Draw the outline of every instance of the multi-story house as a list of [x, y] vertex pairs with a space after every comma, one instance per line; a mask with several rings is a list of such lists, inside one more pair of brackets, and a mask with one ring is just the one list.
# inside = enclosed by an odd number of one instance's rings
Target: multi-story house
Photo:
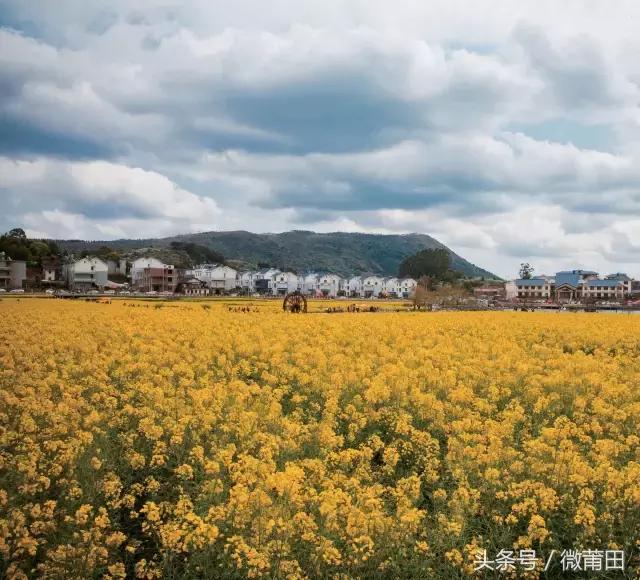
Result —
[[394, 298], [398, 297], [400, 293], [400, 282], [398, 278], [394, 277], [389, 277], [383, 279], [383, 285], [382, 294], [387, 297]]
[[319, 274], [312, 272], [301, 277], [301, 280], [299, 290], [304, 294], [311, 296], [315, 296], [318, 291]]
[[326, 273], [318, 276], [317, 290], [320, 295], [326, 297], [337, 297], [340, 290], [341, 284], [341, 277], [335, 274]]
[[631, 296], [633, 289], [633, 285], [635, 281], [625, 273], [617, 273], [613, 274], [606, 275], [606, 280], [617, 280], [621, 283], [625, 297]]
[[573, 270], [571, 271], [563, 271], [556, 273], [554, 281], [555, 289], [555, 297], [558, 302], [570, 302], [579, 301], [585, 294], [585, 288], [589, 280], [598, 280], [598, 273], [590, 270]]
[[273, 268], [266, 268], [268, 269], [261, 270], [255, 273], [254, 278], [254, 292], [265, 295], [268, 294], [274, 294], [274, 287], [273, 278], [281, 271]]
[[398, 297], [403, 298], [408, 298], [412, 297], [414, 293], [417, 286], [417, 281], [412, 278], [403, 278], [399, 280], [398, 288], [399, 290]]
[[62, 273], [63, 265], [61, 258], [57, 256], [50, 256], [42, 259], [41, 264], [42, 269], [41, 276], [41, 282], [46, 285], [52, 285], [61, 284], [65, 281]]
[[272, 279], [272, 292], [276, 295], [285, 295], [299, 289], [299, 278], [294, 272], [277, 272]]
[[18, 289], [22, 288], [26, 279], [26, 262], [21, 260], [13, 260], [3, 252], [0, 252], [0, 287], [4, 290]]
[[253, 294], [255, 290], [254, 281], [257, 272], [247, 270], [249, 271], [238, 272], [237, 277], [237, 284], [242, 293], [247, 294]]
[[[528, 279], [517, 279], [513, 281], [516, 288], [516, 298], [524, 300], [535, 300], [542, 301], [551, 299], [553, 292], [553, 280], [548, 277], [542, 276]], [[508, 295], [509, 293], [509, 288], [505, 288]]]
[[85, 291], [93, 289], [103, 289], [107, 285], [108, 277], [108, 268], [106, 263], [96, 257], [87, 257], [77, 260], [68, 262], [63, 265], [63, 275], [70, 290], [74, 290]]
[[155, 292], [174, 292], [178, 282], [178, 276], [173, 265], [169, 265], [156, 258], [149, 257], [137, 258], [132, 262], [130, 273], [132, 287], [136, 290], [144, 292], [154, 291]]
[[582, 286], [582, 297], [594, 300], [621, 300], [630, 296], [630, 284], [627, 288], [624, 281], [617, 278], [607, 278], [605, 279], [590, 279]]
[[540, 276], [529, 279], [516, 279], [505, 284], [506, 299], [516, 298], [523, 300], [554, 300], [561, 303], [576, 302], [587, 300], [621, 300], [631, 296], [634, 281], [625, 274], [621, 273], [612, 274], [603, 279], [599, 277], [597, 272], [589, 270], [573, 270], [557, 272], [554, 277]]
[[363, 278], [362, 283], [361, 295], [365, 298], [378, 297], [384, 288], [384, 280], [382, 277], [373, 275]]
[[236, 290], [238, 286], [237, 275], [237, 270], [226, 265], [219, 265], [212, 269], [210, 275], [210, 280], [209, 284], [214, 293], [218, 294], [230, 292]]
[[189, 279], [192, 277], [206, 283], [211, 290], [213, 294], [221, 294], [233, 291], [239, 287], [238, 272], [234, 269], [228, 266], [221, 264], [201, 264], [192, 269], [186, 271], [186, 275]]
[[347, 296], [352, 297], [358, 297], [362, 295], [363, 281], [362, 276], [353, 276], [347, 280], [346, 287], [346, 292]]
[[190, 278], [182, 281], [179, 286], [179, 290], [185, 295], [190, 296], [205, 296], [209, 295], [211, 291], [209, 287], [203, 282], [195, 278]]
[[517, 284], [518, 280], [511, 280], [506, 282], [505, 283], [505, 296], [506, 300], [510, 301], [518, 299], [518, 288]]

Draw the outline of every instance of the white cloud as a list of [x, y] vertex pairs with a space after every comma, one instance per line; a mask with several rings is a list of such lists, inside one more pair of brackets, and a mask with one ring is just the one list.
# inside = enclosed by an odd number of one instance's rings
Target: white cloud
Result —
[[[487, 0], [474, 3], [457, 0], [423, 3], [350, 0], [332, 5], [318, 1], [279, 0], [267, 10], [254, 0], [227, 3], [198, 0], [176, 3], [76, 0], [52, 5], [10, 0], [2, 8], [7, 28], [0, 29], [0, 116], [3, 132], [0, 193], [6, 201], [0, 227], [25, 224], [34, 232], [74, 237], [158, 235], [211, 228], [273, 230], [297, 227], [359, 231], [421, 231], [435, 236], [481, 264], [507, 275], [521, 256], [549, 266], [562, 261], [627, 264], [637, 250], [637, 222], [640, 211], [640, 65], [634, 56], [640, 47], [635, 24], [640, 13], [637, 2], [579, 2]], [[549, 128], [564, 126], [562, 144]]]
[[[220, 216], [217, 204], [211, 199], [196, 195], [178, 186], [166, 177], [154, 172], [103, 161], [85, 162], [69, 162], [44, 159], [29, 161], [0, 158], [0, 180], [8, 185], [13, 194], [12, 212], [14, 219], [20, 215], [28, 228], [55, 237], [65, 231], [65, 237], [78, 238], [81, 231], [93, 239], [100, 235], [107, 238], [148, 235], [157, 235], [155, 229], [169, 235], [178, 227], [183, 231], [200, 231], [214, 228]], [[58, 190], [54, 196], [49, 195], [51, 186]]]

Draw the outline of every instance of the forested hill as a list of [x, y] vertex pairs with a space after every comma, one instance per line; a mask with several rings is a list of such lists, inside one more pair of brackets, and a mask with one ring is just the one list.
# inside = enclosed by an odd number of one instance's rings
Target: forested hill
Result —
[[226, 259], [250, 268], [266, 265], [303, 272], [311, 270], [328, 271], [342, 275], [369, 273], [385, 275], [397, 275], [399, 265], [403, 259], [423, 249], [432, 248], [446, 248], [451, 254], [451, 268], [469, 277], [499, 278], [491, 273], [467, 261], [430, 236], [422, 234], [388, 235], [337, 232], [333, 233], [320, 233], [296, 230], [282, 233], [259, 234], [243, 231], [215, 231], [153, 239], [129, 239], [102, 241], [58, 240], [59, 245], [64, 249], [75, 252], [107, 246], [117, 251], [124, 251], [150, 247], [159, 248], [167, 247], [173, 242], [190, 242], [209, 247], [224, 255]]

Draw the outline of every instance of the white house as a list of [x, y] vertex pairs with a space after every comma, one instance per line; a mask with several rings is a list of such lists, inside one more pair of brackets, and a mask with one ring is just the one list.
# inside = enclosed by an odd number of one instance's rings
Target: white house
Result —
[[292, 272], [279, 272], [272, 277], [272, 292], [276, 295], [285, 295], [291, 292], [298, 290], [299, 283], [298, 280], [298, 276]]
[[229, 292], [234, 290], [238, 287], [237, 280], [237, 272], [235, 269], [225, 265], [219, 265], [212, 269], [210, 275], [211, 278], [209, 284], [210, 286], [216, 293], [221, 292]]
[[44, 267], [43, 265], [43, 272], [42, 281], [45, 282], [53, 282], [57, 281], [56, 278], [56, 268], [54, 267]]
[[518, 288], [515, 280], [505, 282], [505, 296], [506, 300], [512, 300], [518, 297]]
[[22, 288], [26, 277], [26, 261], [20, 260], [13, 260], [3, 252], [0, 252], [0, 288], [5, 290]]
[[321, 295], [327, 297], [336, 297], [340, 289], [341, 284], [341, 280], [340, 276], [333, 274], [323, 274], [318, 277], [318, 290]]
[[268, 268], [263, 270], [256, 272], [253, 279], [254, 281], [254, 291], [260, 294], [274, 294], [274, 277], [281, 272], [280, 270], [272, 268]]
[[407, 298], [411, 297], [415, 290], [417, 283], [413, 278], [402, 278], [390, 277], [384, 279], [383, 291], [388, 297], [403, 298]]
[[237, 283], [240, 289], [246, 294], [252, 294], [255, 292], [255, 288], [254, 284], [255, 280], [256, 272], [252, 271], [244, 271], [237, 274]]
[[384, 278], [383, 285], [383, 289], [382, 291], [386, 296], [394, 298], [400, 296], [400, 282], [398, 278], [394, 277]]
[[585, 282], [582, 289], [582, 295], [584, 298], [608, 300], [619, 300], [623, 299], [629, 295], [631, 290], [630, 285], [628, 290], [624, 280], [617, 278], [608, 278], [604, 279], [591, 279]]
[[345, 288], [347, 296], [352, 297], [358, 297], [362, 295], [362, 291], [363, 281], [361, 276], [355, 276], [346, 280], [346, 288]]
[[312, 272], [305, 275], [302, 278], [300, 286], [300, 291], [305, 294], [313, 296], [317, 294], [318, 288], [318, 281], [319, 277], [318, 274]]
[[102, 289], [107, 285], [108, 277], [108, 269], [107, 264], [98, 258], [94, 257], [86, 257], [78, 260], [69, 262], [63, 265], [63, 275], [69, 288], [73, 290], [87, 290], [95, 288]]
[[622, 287], [622, 291], [625, 297], [631, 295], [633, 288], [634, 280], [624, 273], [614, 273], [606, 276], [605, 280], [616, 280], [620, 283]]
[[513, 281], [516, 288], [516, 295], [518, 298], [532, 300], [547, 300], [551, 298], [554, 290], [554, 282], [553, 278], [542, 276], [526, 279], [518, 279]]
[[238, 277], [238, 272], [234, 269], [228, 266], [220, 264], [201, 264], [192, 269], [187, 270], [184, 275], [188, 278], [194, 278], [204, 283], [211, 289], [213, 294], [220, 294], [234, 290], [239, 286]]
[[404, 298], [408, 298], [412, 297], [414, 293], [417, 286], [417, 281], [412, 278], [403, 278], [399, 280], [398, 287], [399, 289], [398, 296]]
[[64, 282], [63, 271], [63, 262], [58, 256], [50, 256], [48, 257], [44, 257], [41, 262], [42, 266], [42, 283], [49, 285], [58, 285]]
[[184, 295], [191, 296], [206, 296], [210, 294], [210, 290], [208, 286], [203, 282], [195, 278], [191, 278], [186, 280], [182, 284], [182, 291]]
[[382, 277], [373, 275], [375, 276], [369, 276], [364, 278], [362, 282], [362, 296], [366, 298], [374, 297], [378, 297], [384, 288], [384, 280]]

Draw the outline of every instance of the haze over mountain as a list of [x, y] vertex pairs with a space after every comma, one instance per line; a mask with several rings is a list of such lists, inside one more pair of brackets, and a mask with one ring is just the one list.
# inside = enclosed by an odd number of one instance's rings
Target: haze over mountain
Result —
[[386, 235], [338, 232], [330, 233], [317, 233], [309, 231], [296, 230], [280, 233], [257, 234], [245, 231], [215, 231], [181, 235], [163, 238], [129, 239], [102, 241], [58, 240], [60, 247], [73, 252], [97, 250], [100, 246], [108, 246], [121, 252], [145, 248], [167, 248], [175, 241], [197, 243], [222, 253], [226, 259], [236, 261], [249, 268], [256, 268], [260, 264], [268, 264], [275, 267], [293, 269], [299, 272], [314, 270], [324, 270], [343, 275], [371, 273], [386, 275], [396, 275], [400, 261], [420, 250], [430, 248], [445, 248], [451, 253], [451, 268], [469, 277], [498, 278], [493, 274], [471, 263], [451, 250], [434, 238], [425, 234]]

